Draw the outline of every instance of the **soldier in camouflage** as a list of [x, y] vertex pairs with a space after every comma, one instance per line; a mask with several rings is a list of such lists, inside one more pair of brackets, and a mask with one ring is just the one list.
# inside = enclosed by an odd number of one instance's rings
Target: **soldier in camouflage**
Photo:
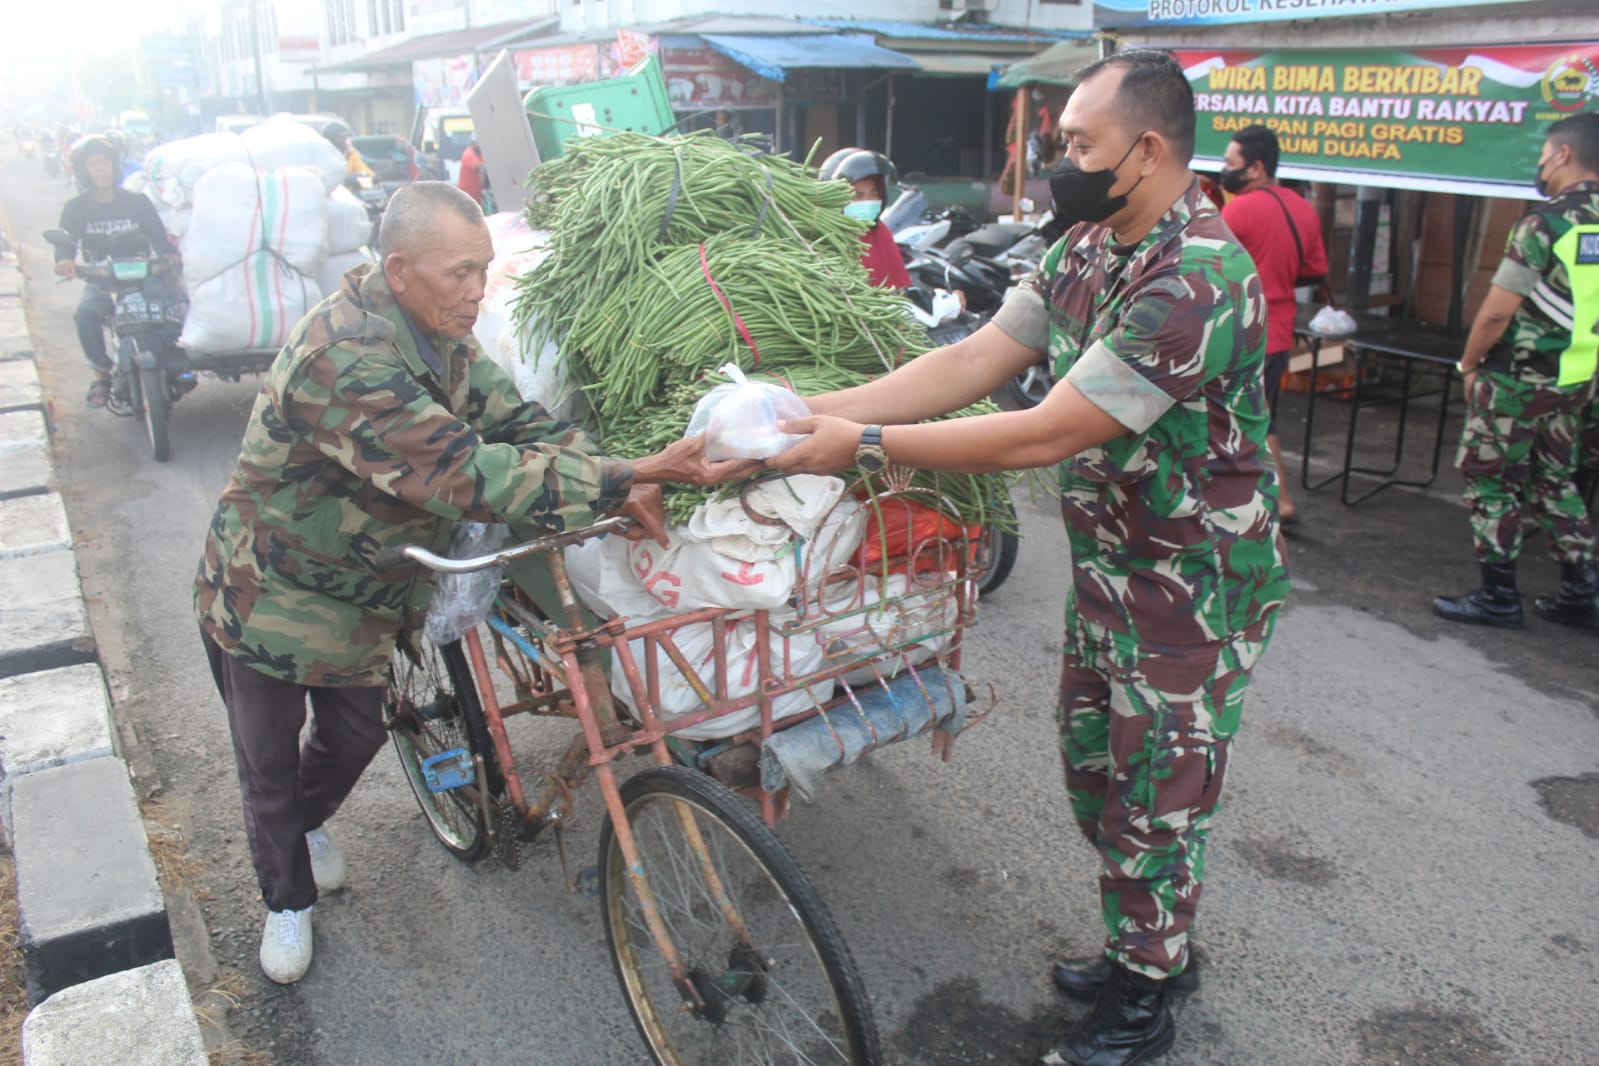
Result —
[[[584, 431], [522, 401], [509, 377], [481, 353], [471, 335], [493, 249], [479, 206], [450, 184], [416, 183], [395, 194], [380, 228], [381, 266], [359, 266], [295, 328], [264, 380], [242, 442], [238, 463], [211, 521], [194, 591], [205, 650], [229, 715], [240, 779], [247, 838], [268, 914], [260, 961], [269, 978], [285, 984], [302, 977], [311, 960], [311, 909], [319, 893], [342, 882], [345, 862], [323, 829], [385, 739], [381, 703], [395, 644], [418, 630], [431, 594], [431, 574], [411, 563], [379, 568], [374, 559], [384, 548], [413, 542], [443, 552], [457, 521], [508, 522], [554, 530], [582, 526], [612, 512], [632, 516], [641, 530], [665, 539], [659, 482], [710, 483], [746, 472], [744, 463], [709, 464], [698, 438], [634, 462], [605, 458]], [[309, 699], [314, 721], [303, 751], [298, 738]]]
[[[1057, 218], [1076, 223], [985, 328], [865, 386], [808, 400], [816, 415], [785, 426], [812, 436], [774, 461], [781, 468], [821, 472], [882, 461], [933, 470], [998, 471], [1061, 464], [1062, 509], [1072, 551], [1059, 721], [1068, 796], [1081, 830], [1098, 851], [1106, 951], [1092, 960], [1056, 964], [1055, 980], [1070, 994], [1097, 1004], [1044, 1061], [1103, 1065], [1148, 1061], [1169, 1047], [1175, 1035], [1166, 995], [1196, 986], [1188, 939], [1201, 885], [1206, 840], [1251, 674], [1266, 646], [1287, 587], [1275, 475], [1265, 455], [1268, 414], [1262, 377], [1268, 308], [1253, 265], [1188, 171], [1196, 124], [1192, 93], [1179, 65], [1165, 53], [1128, 51], [1086, 68], [1059, 124], [1069, 150], [1051, 180]], [[985, 396], [1047, 352], [1060, 380], [1045, 402], [1030, 410], [917, 425]]]
[[1559, 594], [1534, 600], [1535, 611], [1552, 622], [1579, 625], [1599, 625], [1599, 574], [1595, 567], [1595, 529], [1575, 482], [1584, 411], [1593, 403], [1599, 346], [1592, 324], [1599, 318], [1599, 112], [1572, 115], [1551, 125], [1537, 163], [1536, 186], [1548, 199], [1514, 226], [1488, 293], [1474, 321], [1457, 368], [1463, 376], [1469, 405], [1456, 464], [1462, 472], [1482, 586], [1461, 596], [1434, 599], [1434, 611], [1450, 621], [1513, 628], [1524, 625], [1516, 569], [1521, 547], [1524, 510], [1540, 522], [1562, 574]]

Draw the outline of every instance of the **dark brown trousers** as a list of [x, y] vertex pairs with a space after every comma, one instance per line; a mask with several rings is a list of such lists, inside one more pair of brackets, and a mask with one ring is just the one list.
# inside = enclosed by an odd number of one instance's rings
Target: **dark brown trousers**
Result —
[[[303, 909], [315, 903], [317, 895], [304, 834], [320, 826], [335, 813], [386, 739], [381, 707], [384, 690], [377, 688], [326, 688], [299, 685], [263, 675], [222, 650], [208, 635], [201, 635], [216, 683], [227, 709], [240, 783], [245, 829], [263, 898], [270, 910]], [[305, 722], [308, 697], [312, 713], [311, 729], [302, 748], [299, 735]]]

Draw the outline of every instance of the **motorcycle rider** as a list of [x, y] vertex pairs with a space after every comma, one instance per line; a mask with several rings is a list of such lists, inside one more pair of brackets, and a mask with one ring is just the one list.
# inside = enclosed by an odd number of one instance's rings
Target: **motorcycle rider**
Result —
[[822, 164], [818, 176], [821, 181], [844, 180], [850, 183], [854, 196], [845, 209], [846, 215], [870, 223], [870, 228], [860, 236], [865, 245], [862, 262], [875, 286], [904, 290], [910, 287], [911, 281], [892, 231], [878, 220], [887, 198], [887, 182], [896, 175], [894, 164], [884, 154], [851, 146], [834, 153]]
[[[65, 203], [58, 226], [71, 238], [71, 243], [57, 246], [56, 272], [64, 278], [77, 278], [76, 256], [80, 245], [87, 261], [109, 258], [116, 238], [133, 232], [143, 235], [153, 254], [170, 254], [171, 248], [166, 230], [153, 204], [147, 198], [120, 187], [121, 160], [112, 142], [98, 134], [79, 139], [71, 154], [71, 165], [80, 187], [88, 190]], [[93, 407], [104, 407], [110, 396], [112, 365], [107, 350], [103, 323], [113, 309], [112, 295], [103, 286], [87, 284], [74, 317], [80, 344], [95, 375], [84, 402]]]
[[338, 119], [332, 119], [321, 128], [322, 135], [339, 151], [346, 161], [346, 178], [364, 174], [375, 178], [375, 173], [365, 162], [353, 143], [354, 131], [347, 123]]

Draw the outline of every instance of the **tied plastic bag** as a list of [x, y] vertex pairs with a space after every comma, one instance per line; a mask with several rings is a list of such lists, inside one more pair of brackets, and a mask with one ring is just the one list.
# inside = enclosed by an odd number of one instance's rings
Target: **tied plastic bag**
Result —
[[[441, 574], [436, 581], [424, 624], [426, 635], [436, 646], [456, 641], [487, 618], [504, 577], [503, 567], [496, 566], [483, 570], [457, 574]], [[466, 522], [457, 526], [448, 553], [448, 558], [461, 559], [490, 554], [502, 547], [510, 535], [507, 525]]]
[[714, 462], [735, 458], [762, 459], [773, 457], [804, 439], [803, 435], [781, 433], [776, 426], [780, 420], [808, 417], [810, 412], [802, 399], [782, 386], [748, 379], [734, 363], [728, 363], [718, 370], [731, 382], [714, 387], [697, 404], [685, 436], [706, 435], [706, 457]]
[[1354, 333], [1358, 327], [1353, 317], [1347, 311], [1329, 306], [1323, 306], [1309, 322], [1308, 329], [1313, 333], [1324, 336], [1339, 336]]

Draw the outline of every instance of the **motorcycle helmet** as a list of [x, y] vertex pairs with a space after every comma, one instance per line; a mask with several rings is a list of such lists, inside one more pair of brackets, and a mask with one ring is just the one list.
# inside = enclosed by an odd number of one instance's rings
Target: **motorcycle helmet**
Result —
[[70, 161], [74, 176], [80, 188], [88, 189], [90, 185], [86, 169], [86, 160], [88, 155], [96, 152], [105, 154], [110, 160], [115, 183], [120, 184], [122, 165], [122, 157], [115, 143], [104, 135], [94, 134], [80, 138], [73, 144], [70, 154]]
[[120, 156], [125, 156], [127, 148], [127, 143], [126, 136], [122, 130], [114, 128], [105, 131], [103, 135], [112, 145], [116, 150]]
[[819, 179], [824, 181], [840, 179], [852, 182], [871, 177], [879, 177], [884, 183], [895, 180], [896, 172], [894, 164], [882, 153], [855, 147], [838, 150], [823, 162], [818, 174]]
[[323, 125], [320, 131], [324, 137], [342, 153], [346, 151], [355, 135], [354, 129], [341, 119], [332, 119]]

